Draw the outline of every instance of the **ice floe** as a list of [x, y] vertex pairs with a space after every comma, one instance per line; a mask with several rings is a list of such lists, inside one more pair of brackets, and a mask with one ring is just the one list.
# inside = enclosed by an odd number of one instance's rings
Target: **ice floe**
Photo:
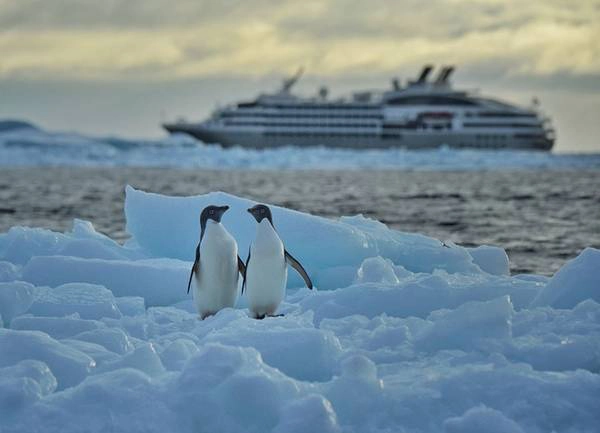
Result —
[[232, 206], [222, 222], [237, 240], [242, 252], [247, 250], [255, 225], [245, 210], [253, 202], [219, 192], [195, 197], [165, 197], [128, 188], [125, 209], [130, 240], [123, 246], [95, 231], [91, 223], [75, 219], [73, 230], [63, 234], [35, 228], [15, 227], [0, 236], [0, 430], [14, 432], [112, 431], [343, 432], [593, 432], [600, 423], [600, 251], [589, 248], [567, 263], [551, 279], [533, 275], [510, 276], [507, 253], [498, 246], [463, 247], [421, 235], [395, 231], [378, 222], [360, 216], [325, 219], [273, 206], [274, 223], [289, 250], [303, 263], [317, 286], [313, 292], [303, 287], [302, 280], [290, 278], [287, 296], [280, 309], [284, 316], [259, 320], [250, 319], [243, 296], [236, 305], [200, 322], [185, 288], [199, 233], [199, 211], [209, 203]]

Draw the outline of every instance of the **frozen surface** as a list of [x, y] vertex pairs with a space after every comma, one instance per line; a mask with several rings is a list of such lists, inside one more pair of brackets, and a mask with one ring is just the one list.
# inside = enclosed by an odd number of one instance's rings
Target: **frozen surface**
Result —
[[238, 147], [223, 149], [218, 146], [206, 145], [185, 135], [176, 135], [154, 140], [134, 140], [111, 137], [91, 137], [78, 134], [49, 132], [36, 128], [12, 128], [0, 131], [0, 165], [23, 166], [126, 166], [208, 168], [244, 168], [265, 169], [288, 168], [353, 169], [372, 168], [396, 168], [448, 170], [462, 169], [471, 170], [515, 168], [557, 168], [600, 167], [600, 155], [558, 155], [542, 152], [509, 151], [484, 152], [477, 150], [453, 150], [445, 148], [431, 151], [408, 151], [400, 149], [378, 150], [358, 150], [324, 148], [315, 141], [315, 147], [307, 148], [288, 147], [266, 150], [245, 149]]
[[244, 210], [253, 202], [221, 193], [185, 198], [164, 197], [127, 188], [126, 207], [130, 241], [124, 247], [97, 233], [89, 222], [75, 220], [73, 230], [63, 234], [40, 229], [17, 227], [0, 236], [0, 430], [10, 432], [104, 431], [143, 432], [308, 432], [595, 432], [600, 422], [600, 251], [589, 248], [567, 263], [550, 279], [533, 275], [510, 276], [506, 251], [496, 246], [465, 248], [421, 235], [391, 231], [384, 224], [358, 216], [330, 220], [273, 207], [274, 222], [290, 251], [301, 260], [318, 286], [314, 292], [303, 287], [300, 279], [290, 279], [287, 297], [279, 310], [286, 315], [260, 321], [249, 318], [244, 297], [236, 305], [200, 322], [186, 293], [187, 278], [199, 232], [198, 213], [208, 203], [231, 205], [222, 222], [246, 251], [256, 225]]
[[[271, 205], [274, 224], [290, 253], [300, 260], [313, 278], [313, 282], [321, 288], [335, 288], [339, 278], [351, 281], [363, 260], [370, 257], [383, 256], [414, 272], [431, 272], [435, 269], [443, 269], [449, 272], [476, 272], [480, 269], [466, 249], [459, 247], [446, 247], [440, 241], [417, 234], [402, 233], [388, 229], [384, 224], [361, 216], [344, 217], [337, 221], [314, 216]], [[125, 208], [128, 232], [133, 236], [132, 243], [148, 254], [157, 257], [169, 257], [193, 262], [195, 248], [199, 238], [199, 215], [202, 209], [209, 204], [229, 205], [230, 209], [223, 217], [222, 222], [236, 239], [242, 256], [245, 256], [255, 232], [255, 223], [245, 210], [256, 203], [220, 192], [192, 197], [167, 197], [139, 191], [127, 186]], [[295, 274], [290, 273], [289, 285], [298, 286], [301, 281]], [[332, 271], [336, 271], [336, 278], [329, 278]]]
[[554, 275], [543, 290], [534, 301], [534, 305], [550, 305], [556, 308], [572, 308], [580, 302], [589, 299], [593, 299], [600, 303], [600, 279], [598, 275], [600, 268], [600, 251], [592, 248], [586, 248], [578, 257], [570, 261]]

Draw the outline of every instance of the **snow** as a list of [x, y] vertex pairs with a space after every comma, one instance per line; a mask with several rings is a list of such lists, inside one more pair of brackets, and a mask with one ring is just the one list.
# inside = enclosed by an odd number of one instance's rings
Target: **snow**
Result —
[[302, 262], [315, 282], [316, 290], [307, 290], [299, 278], [290, 278], [287, 296], [279, 310], [286, 315], [260, 321], [249, 318], [246, 299], [201, 322], [185, 289], [199, 232], [198, 212], [208, 203], [231, 205], [222, 221], [245, 251], [256, 226], [245, 211], [252, 201], [221, 193], [192, 197], [165, 197], [128, 188], [125, 206], [130, 240], [123, 246], [95, 231], [91, 223], [75, 219], [73, 229], [63, 234], [35, 228], [14, 227], [0, 237], [0, 431], [107, 431], [348, 432], [570, 432], [595, 431], [600, 423], [600, 251], [589, 248], [567, 263], [550, 279], [534, 275], [510, 275], [507, 252], [496, 246], [463, 247], [424, 236], [391, 230], [381, 223], [358, 216], [329, 220], [273, 206], [274, 222], [288, 249]]
[[600, 168], [600, 155], [564, 155], [532, 151], [505, 151], [483, 152], [477, 150], [441, 148], [437, 150], [409, 151], [402, 149], [377, 149], [369, 150], [335, 149], [318, 146], [318, 140], [313, 148], [286, 147], [262, 150], [235, 147], [224, 149], [218, 146], [204, 144], [184, 135], [175, 135], [152, 140], [146, 139], [133, 140], [114, 137], [90, 137], [75, 133], [49, 132], [35, 127], [2, 129], [0, 124], [0, 166], [132, 166], [234, 169], [238, 168], [275, 169], [298, 168], [329, 169], [396, 168], [434, 170], [456, 170], [523, 169], [540, 168], [549, 169], [582, 168]]

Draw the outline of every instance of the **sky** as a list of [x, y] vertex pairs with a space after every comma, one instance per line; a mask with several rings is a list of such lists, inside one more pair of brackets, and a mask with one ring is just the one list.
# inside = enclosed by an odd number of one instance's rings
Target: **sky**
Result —
[[529, 0], [405, 0], [323, 0], [315, 1], [219, 0], [0, 0], [0, 118], [23, 118], [52, 130], [72, 130], [98, 135], [115, 135], [131, 137], [160, 137], [160, 122], [181, 116], [197, 121], [208, 115], [215, 106], [252, 98], [261, 92], [276, 90], [282, 78], [302, 65], [307, 73], [295, 91], [307, 95], [314, 94], [319, 86], [326, 85], [333, 96], [356, 90], [388, 87], [391, 77], [413, 78], [424, 64], [457, 66], [453, 84], [526, 106], [537, 96], [545, 113], [552, 118], [558, 135], [557, 152], [600, 151], [600, 1]]

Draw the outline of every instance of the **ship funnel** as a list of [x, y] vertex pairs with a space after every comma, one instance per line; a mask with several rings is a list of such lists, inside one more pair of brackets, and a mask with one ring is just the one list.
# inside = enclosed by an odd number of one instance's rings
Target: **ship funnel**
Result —
[[416, 82], [417, 84], [421, 84], [426, 82], [428, 76], [431, 72], [433, 70], [433, 66], [431, 65], [426, 65], [422, 70]]
[[454, 66], [447, 66], [443, 67], [436, 79], [435, 82], [436, 85], [442, 85], [447, 83], [450, 76], [454, 70]]

